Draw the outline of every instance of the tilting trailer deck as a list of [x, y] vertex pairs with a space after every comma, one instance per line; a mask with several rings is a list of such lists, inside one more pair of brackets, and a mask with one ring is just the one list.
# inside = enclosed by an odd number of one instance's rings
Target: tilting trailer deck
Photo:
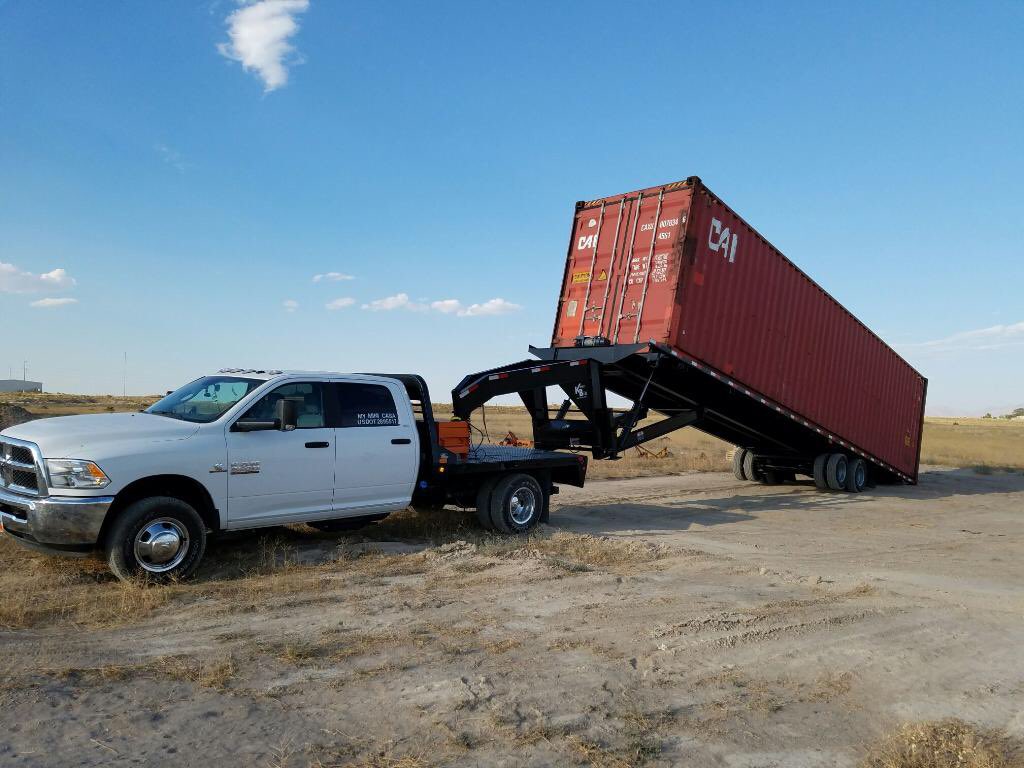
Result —
[[[464, 419], [493, 397], [517, 393], [531, 414], [538, 449], [587, 449], [596, 458], [617, 458], [623, 450], [690, 425], [737, 446], [733, 468], [739, 478], [777, 484], [807, 474], [823, 489], [858, 491], [870, 482], [917, 482], [927, 381], [884, 342], [703, 185], [697, 176], [683, 181], [577, 204], [550, 348], [530, 348], [538, 361], [526, 360], [468, 376], [452, 391], [455, 415]], [[547, 387], [560, 387], [566, 397], [554, 416], [548, 409]], [[609, 406], [609, 394], [633, 403], [624, 411]], [[641, 423], [653, 413], [662, 418], [654, 423]]]

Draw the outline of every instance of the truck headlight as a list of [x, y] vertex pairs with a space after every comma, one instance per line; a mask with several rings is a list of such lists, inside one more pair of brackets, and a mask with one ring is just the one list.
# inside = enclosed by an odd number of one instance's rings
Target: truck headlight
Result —
[[96, 464], [90, 461], [69, 459], [46, 459], [45, 461], [49, 476], [51, 488], [103, 488], [110, 484], [110, 480]]

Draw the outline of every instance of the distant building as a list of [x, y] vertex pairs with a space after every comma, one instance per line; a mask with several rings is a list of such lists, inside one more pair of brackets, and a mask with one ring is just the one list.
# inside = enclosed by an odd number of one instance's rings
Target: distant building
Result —
[[33, 381], [12, 379], [0, 380], [0, 392], [42, 392], [42, 383]]

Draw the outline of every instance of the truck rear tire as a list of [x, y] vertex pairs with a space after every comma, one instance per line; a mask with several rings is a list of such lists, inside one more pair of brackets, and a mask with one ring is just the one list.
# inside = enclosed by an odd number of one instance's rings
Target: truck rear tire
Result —
[[826, 473], [826, 465], [829, 458], [829, 454], [821, 454], [815, 458], [813, 466], [813, 477], [815, 485], [819, 490], [828, 490], [829, 488]]
[[501, 533], [518, 534], [527, 533], [540, 522], [546, 503], [546, 493], [538, 481], [530, 475], [518, 473], [505, 476], [498, 480], [490, 495], [490, 518], [493, 528]]
[[826, 466], [826, 477], [829, 488], [836, 491], [840, 491], [845, 490], [849, 467], [847, 457], [841, 453], [836, 453], [829, 456]]
[[857, 493], [863, 491], [867, 483], [867, 466], [865, 460], [858, 457], [848, 462], [846, 485], [846, 490], [850, 492]]
[[491, 521], [491, 515], [490, 511], [491, 503], [491, 496], [499, 478], [493, 477], [485, 480], [477, 491], [476, 502], [476, 516], [479, 524], [484, 530], [493, 531], [495, 530], [494, 526]]
[[206, 548], [206, 526], [194, 507], [177, 498], [157, 496], [138, 500], [119, 513], [104, 542], [104, 550], [109, 567], [116, 577], [125, 582], [143, 578], [163, 583], [169, 581], [189, 578], [198, 567]]
[[732, 463], [732, 467], [734, 475], [737, 479], [742, 481], [747, 479], [744, 473], [744, 458], [748, 451], [742, 448], [737, 448], [733, 454]]

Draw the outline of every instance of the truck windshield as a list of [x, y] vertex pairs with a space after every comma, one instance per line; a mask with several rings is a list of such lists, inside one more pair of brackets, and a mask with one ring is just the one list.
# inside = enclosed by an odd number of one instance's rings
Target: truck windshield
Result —
[[144, 411], [148, 413], [199, 423], [208, 423], [216, 420], [242, 398], [262, 384], [263, 380], [224, 376], [208, 376], [196, 380], [169, 394]]

